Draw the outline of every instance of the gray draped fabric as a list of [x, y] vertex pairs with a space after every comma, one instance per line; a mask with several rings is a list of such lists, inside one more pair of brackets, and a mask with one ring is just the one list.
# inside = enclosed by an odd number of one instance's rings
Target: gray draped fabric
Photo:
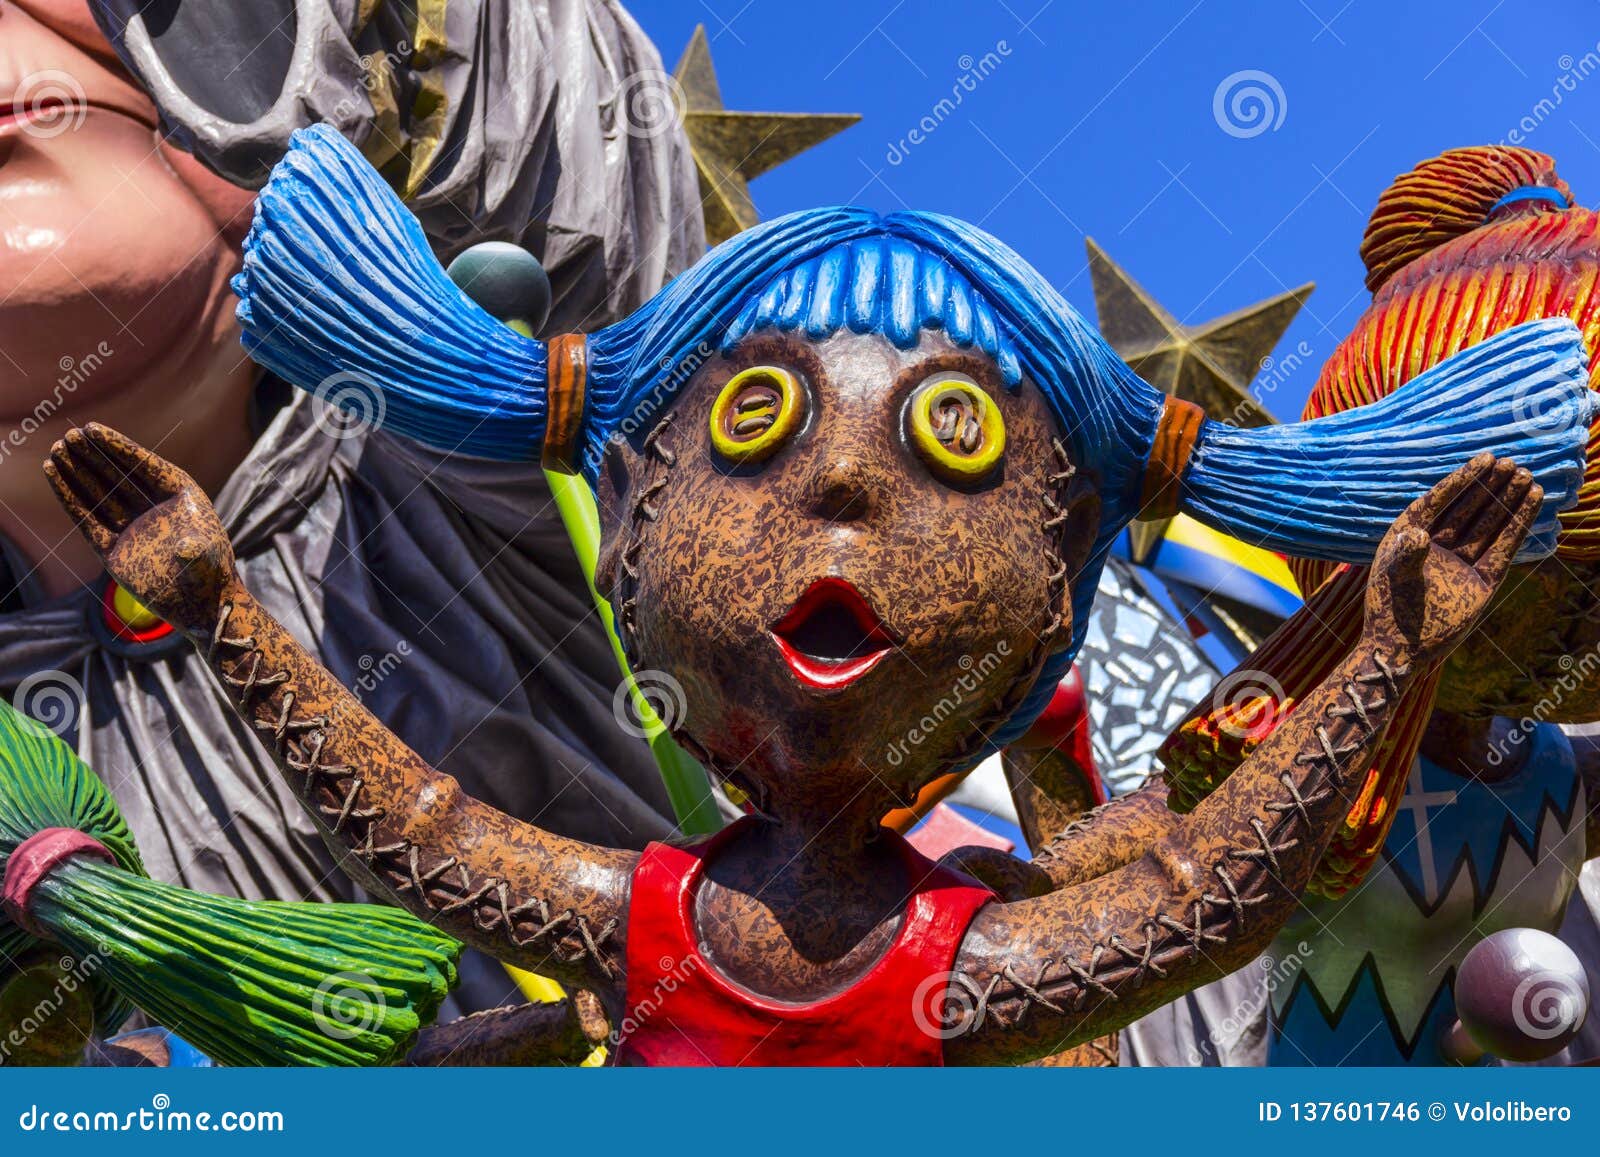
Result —
[[1126, 1067], [1233, 1067], [1265, 1065], [1269, 1041], [1270, 994], [1264, 979], [1267, 974], [1257, 961], [1150, 1013], [1121, 1031], [1120, 1064]]
[[295, 128], [326, 121], [360, 146], [417, 213], [442, 258], [487, 238], [517, 242], [539, 256], [552, 280], [556, 301], [547, 332], [589, 331], [628, 313], [702, 253], [705, 244], [698, 181], [674, 101], [676, 86], [663, 70], [657, 50], [620, 5], [602, 0], [425, 0], [376, 4], [344, 0], [92, 0], [97, 19], [119, 55], [156, 102], [168, 135], [223, 176], [249, 188], [262, 185]]
[[[457, 777], [471, 794], [547, 828], [606, 844], [638, 847], [669, 832], [670, 807], [648, 748], [616, 725], [610, 705], [620, 676], [538, 467], [448, 458], [376, 432], [334, 437], [342, 422], [310, 395], [295, 395], [218, 497], [218, 510], [234, 538], [243, 579], [269, 610], [422, 756]], [[121, 656], [101, 644], [99, 587], [0, 617], [0, 692], [58, 729], [112, 788], [154, 878], [213, 892], [280, 899], [353, 897], [356, 888], [336, 870], [311, 823], [196, 653], [184, 644], [155, 657]], [[514, 994], [503, 972], [465, 969], [464, 1007], [498, 1003]]]

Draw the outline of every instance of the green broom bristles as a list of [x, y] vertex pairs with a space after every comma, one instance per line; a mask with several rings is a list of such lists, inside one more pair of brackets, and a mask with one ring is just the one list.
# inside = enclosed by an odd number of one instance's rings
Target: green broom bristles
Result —
[[[21, 841], [48, 827], [72, 827], [91, 835], [113, 852], [117, 865], [81, 856], [67, 860], [37, 885], [30, 908], [31, 920], [82, 960], [92, 960], [98, 1031], [113, 1032], [127, 1016], [128, 1000], [218, 1062], [233, 1065], [382, 1065], [400, 1060], [455, 982], [459, 943], [399, 910], [375, 905], [245, 901], [197, 893], [146, 878], [130, 833], [101, 781], [60, 739], [0, 702], [0, 871]], [[0, 951], [16, 956], [39, 941], [0, 915]]]
[[[129, 872], [144, 875], [142, 862], [127, 825], [102, 782], [76, 756], [68, 746], [44, 726], [19, 714], [0, 698], [0, 876], [15, 846], [39, 831], [54, 827], [73, 827], [94, 837], [113, 854], [118, 865]], [[127, 1019], [133, 1008], [124, 996], [104, 983], [90, 983], [95, 999], [96, 1030], [108, 1034]], [[18, 959], [40, 942], [0, 913], [0, 960]]]

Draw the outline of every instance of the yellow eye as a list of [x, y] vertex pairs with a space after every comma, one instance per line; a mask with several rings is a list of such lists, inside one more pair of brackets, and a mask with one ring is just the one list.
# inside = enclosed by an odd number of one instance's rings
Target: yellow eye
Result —
[[710, 417], [710, 429], [713, 445], [718, 453], [732, 462], [743, 464], [760, 462], [774, 454], [801, 425], [805, 410], [805, 393], [796, 375], [780, 367], [758, 366], [741, 371], [726, 383], [713, 405]]
[[909, 437], [918, 454], [934, 473], [956, 483], [974, 482], [988, 474], [999, 462], [1005, 446], [1004, 423], [999, 408], [978, 384], [959, 375], [943, 375], [926, 382], [915, 390], [907, 403], [906, 418]]

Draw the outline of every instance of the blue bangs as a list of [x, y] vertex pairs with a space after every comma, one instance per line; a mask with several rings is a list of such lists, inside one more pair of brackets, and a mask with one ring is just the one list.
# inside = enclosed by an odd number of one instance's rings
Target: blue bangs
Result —
[[899, 238], [870, 237], [838, 246], [777, 276], [734, 320], [722, 337], [721, 350], [728, 353], [749, 334], [765, 329], [802, 333], [817, 341], [845, 328], [854, 333], [885, 335], [898, 349], [913, 349], [924, 329], [942, 330], [958, 346], [977, 349], [998, 363], [1005, 385], [1015, 388], [1022, 376], [1015, 347], [1001, 329], [988, 302], [943, 258]]

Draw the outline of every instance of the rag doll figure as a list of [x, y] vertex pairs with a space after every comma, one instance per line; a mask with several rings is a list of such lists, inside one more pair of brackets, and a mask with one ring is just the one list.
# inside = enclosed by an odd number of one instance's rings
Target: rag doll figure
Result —
[[[673, 734], [750, 801], [751, 814], [707, 840], [621, 851], [555, 835], [479, 803], [409, 750], [267, 614], [235, 572], [227, 536], [198, 486], [161, 458], [104, 426], [69, 432], [45, 466], [61, 500], [117, 579], [192, 640], [358, 880], [477, 948], [598, 994], [611, 1011], [624, 1064], [911, 1064], [1025, 1062], [1104, 1033], [1256, 956], [1292, 913], [1407, 689], [1477, 621], [1514, 557], [1548, 553], [1558, 510], [1575, 497], [1591, 408], [1577, 332], [1565, 321], [1523, 326], [1444, 364], [1380, 404], [1314, 423], [1244, 432], [1209, 422], [1140, 381], [1029, 265], [993, 238], [950, 218], [826, 208], [772, 221], [725, 243], [624, 321], [593, 333], [534, 342], [478, 311], [442, 274], [413, 221], [357, 153], [331, 131], [301, 132], [262, 196], [237, 291], [251, 352], [293, 382], [339, 365], [382, 384], [392, 424], [502, 457], [540, 455], [593, 480], [603, 515], [600, 582], [635, 669], [682, 689]], [[1183, 509], [1249, 541], [1338, 562], [1371, 563], [1362, 630], [1294, 715], [1204, 802], [1148, 839], [1136, 824], [1094, 873], [1046, 895], [1005, 904], [974, 878], [921, 857], [879, 821], [935, 777], [970, 765], [1029, 728], [1072, 661], [1109, 543], [1138, 511]], [[1444, 420], [1471, 461], [1442, 464], [1386, 432]], [[1518, 422], [1513, 401], [1532, 397], [1543, 420]]]

